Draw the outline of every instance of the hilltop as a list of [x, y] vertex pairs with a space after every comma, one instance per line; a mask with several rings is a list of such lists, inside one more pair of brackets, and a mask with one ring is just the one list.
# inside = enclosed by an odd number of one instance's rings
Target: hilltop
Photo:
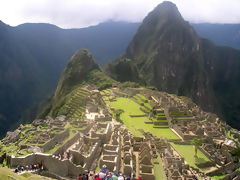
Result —
[[61, 76], [59, 81], [55, 92], [53, 96], [50, 100], [50, 102], [47, 102], [46, 106], [40, 116], [41, 117], [48, 115], [55, 117], [59, 115], [68, 115], [69, 112], [73, 113], [77, 116], [81, 117], [82, 113], [81, 112], [81, 105], [76, 107], [75, 102], [76, 101], [81, 104], [86, 104], [86, 96], [85, 91], [81, 88], [86, 85], [90, 85], [97, 88], [101, 90], [105, 88], [111, 87], [116, 81], [107, 76], [101, 69], [99, 65], [95, 61], [91, 53], [89, 53], [87, 49], [81, 49], [74, 54], [70, 59], [64, 71]]

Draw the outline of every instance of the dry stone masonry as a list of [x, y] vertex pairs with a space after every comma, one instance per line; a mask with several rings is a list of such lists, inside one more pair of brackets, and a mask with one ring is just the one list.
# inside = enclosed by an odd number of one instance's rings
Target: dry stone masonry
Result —
[[[44, 168], [44, 175], [61, 178], [76, 178], [77, 174], [96, 170], [106, 165], [109, 170], [117, 173], [121, 172], [128, 176], [136, 175], [141, 177], [145, 180], [155, 180], [156, 170], [154, 167], [158, 164], [162, 164], [164, 176], [168, 180], [192, 180], [200, 178], [207, 179], [212, 176], [222, 173], [226, 174], [225, 179], [238, 179], [239, 175], [238, 171], [239, 166], [236, 162], [237, 158], [229, 152], [237, 147], [240, 137], [240, 133], [228, 126], [218, 118], [215, 114], [204, 112], [190, 100], [184, 97], [180, 97], [162, 92], [144, 89], [128, 88], [122, 89], [114, 88], [106, 90], [101, 93], [92, 86], [86, 86], [86, 91], [89, 91], [89, 100], [86, 104], [86, 107], [83, 119], [68, 118], [65, 116], [59, 116], [54, 119], [50, 117], [36, 120], [32, 124], [22, 125], [16, 130], [12, 132], [8, 132], [6, 136], [2, 141], [3, 146], [0, 150], [9, 145], [16, 146], [15, 150], [6, 149], [5, 151], [8, 155], [8, 163], [10, 167], [25, 166], [32, 164], [42, 164]], [[112, 115], [113, 110], [105, 104], [105, 100], [115, 101], [115, 97], [122, 97], [129, 98], [141, 105], [142, 114], [136, 115], [139, 117], [146, 117], [145, 123], [151, 125], [160, 131], [162, 127], [170, 128], [180, 137], [179, 140], [168, 140], [164, 138], [154, 136], [150, 133], [143, 130], [139, 130], [143, 136], [135, 136], [122, 124], [116, 121]], [[207, 163], [197, 164], [200, 168], [210, 168], [204, 174], [189, 166], [185, 160], [171, 144], [182, 144], [191, 145], [191, 141], [196, 138], [202, 139], [203, 143], [199, 146], [199, 150], [211, 160]], [[152, 106], [147, 106], [145, 102], [149, 102]], [[146, 99], [139, 95], [142, 94]]]

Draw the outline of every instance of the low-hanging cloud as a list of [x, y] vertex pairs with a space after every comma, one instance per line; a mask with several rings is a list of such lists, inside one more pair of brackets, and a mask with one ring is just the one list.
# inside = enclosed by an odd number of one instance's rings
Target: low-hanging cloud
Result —
[[[23, 0], [19, 1], [15, 0], [1, 0], [0, 13], [0, 19], [6, 23], [14, 26], [26, 22], [41, 22], [54, 24], [64, 28], [75, 28], [84, 27], [97, 24], [109, 20], [118, 21], [139, 22], [157, 5], [163, 1], [161, 0], [105, 0], [103, 1], [97, 0]], [[240, 0], [173, 0], [172, 2], [176, 3], [180, 11], [185, 19], [191, 22], [229, 23], [240, 23]]]

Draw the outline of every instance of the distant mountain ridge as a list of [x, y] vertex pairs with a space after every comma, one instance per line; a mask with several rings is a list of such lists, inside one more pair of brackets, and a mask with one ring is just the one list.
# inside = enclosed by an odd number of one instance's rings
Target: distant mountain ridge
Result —
[[[108, 22], [99, 24], [99, 25], [86, 28], [76, 29], [62, 29], [54, 25], [41, 23], [28, 23], [13, 27], [7, 25], [0, 21], [0, 58], [1, 62], [0, 67], [1, 72], [0, 91], [0, 136], [4, 134], [10, 127], [21, 119], [25, 120], [29, 120], [34, 118], [37, 106], [33, 106], [38, 103], [51, 93], [52, 93], [57, 83], [58, 79], [66, 64], [70, 56], [77, 50], [83, 48], [89, 49], [99, 64], [104, 64], [117, 57], [122, 55], [141, 23]], [[239, 36], [240, 29], [239, 25], [198, 24], [192, 24], [196, 31], [201, 37], [208, 38], [217, 44], [230, 46], [235, 48], [239, 48], [240, 42]], [[122, 80], [126, 80], [131, 76], [133, 81], [143, 78], [134, 64], [131, 60], [126, 58], [117, 66], [112, 66], [112, 71], [117, 71]], [[123, 69], [127, 69], [127, 73], [121, 73]], [[34, 107], [30, 110], [27, 108]]]
[[233, 47], [233, 48], [240, 49], [240, 24], [217, 24], [205, 23], [201, 23], [197, 24], [193, 23], [191, 24], [199, 35], [200, 36], [207, 39], [211, 40], [213, 42], [218, 45]]
[[31, 120], [35, 118], [35, 114], [39, 102], [51, 94], [55, 88], [57, 81], [69, 58], [74, 52], [81, 48], [87, 48], [91, 50], [98, 59], [98, 63], [103, 64], [112, 59], [121, 55], [136, 30], [137, 26], [134, 24], [110, 22], [87, 28], [77, 29], [62, 29], [56, 26], [48, 24], [35, 24], [29, 23], [20, 25], [16, 27], [12, 27], [0, 22], [0, 58], [1, 62], [0, 67], [0, 75], [1, 79], [0, 84], [0, 137], [17, 122], [20, 123], [20, 120]]

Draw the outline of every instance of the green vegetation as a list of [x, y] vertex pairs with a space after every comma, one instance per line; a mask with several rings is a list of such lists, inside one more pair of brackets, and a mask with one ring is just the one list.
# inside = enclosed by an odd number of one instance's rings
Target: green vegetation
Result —
[[121, 119], [126, 126], [133, 134], [137, 136], [141, 136], [142, 135], [139, 130], [139, 129], [143, 129], [146, 132], [150, 132], [154, 135], [159, 137], [163, 137], [169, 139], [179, 139], [179, 137], [169, 128], [154, 128], [152, 124], [147, 124], [144, 122], [149, 121], [147, 117], [148, 116], [140, 117], [130, 117], [133, 115], [142, 115], [143, 113], [140, 109], [141, 106], [132, 100], [128, 98], [124, 98], [120, 97], [121, 98], [116, 98], [115, 101], [109, 102], [111, 101], [106, 101], [106, 103], [110, 105], [112, 108], [117, 109], [121, 109], [124, 111], [120, 116]]
[[197, 157], [195, 155], [195, 147], [192, 145], [183, 145], [171, 143], [171, 144], [174, 148], [185, 160], [189, 165], [195, 168], [199, 169], [196, 165], [196, 163], [202, 163], [210, 161], [200, 150]]
[[52, 113], [57, 115], [55, 116], [61, 115], [65, 115], [69, 118], [77, 118], [82, 119], [83, 112], [85, 111], [86, 101], [87, 97], [89, 94], [89, 92], [87, 90], [80, 87], [75, 89], [65, 97], [64, 102], [65, 100], [64, 104], [58, 109], [57, 107], [54, 112]]
[[17, 145], [13, 143], [10, 143], [6, 145], [2, 144], [1, 147], [1, 153], [5, 152], [9, 155], [15, 155], [16, 156], [19, 149], [19, 145], [18, 147]]
[[50, 178], [48, 178], [32, 174], [33, 173], [26, 173], [19, 175], [13, 172], [9, 169], [4, 167], [0, 167], [0, 179], [3, 180], [8, 180], [12, 179], [17, 180], [34, 180], [32, 179], [37, 180], [50, 180]]
[[231, 151], [229, 152], [234, 156], [236, 156], [239, 160], [240, 158], [240, 146], [239, 145]]
[[55, 145], [53, 148], [46, 152], [46, 153], [51, 154], [53, 154], [60, 146], [61, 148], [61, 145], [65, 144], [67, 141], [74, 137], [74, 135], [75, 135], [77, 134], [73, 131], [75, 130], [69, 130], [69, 136], [66, 138], [60, 143]]
[[112, 79], [103, 72], [98, 70], [94, 70], [90, 72], [89, 72], [87, 76], [85, 81], [90, 84], [93, 84], [97, 89], [102, 90], [112, 87], [113, 82], [114, 83], [118, 83], [116, 81]]
[[154, 172], [155, 180], [166, 180], [167, 178], [165, 174], [164, 168], [163, 167], [163, 163], [160, 157], [160, 155], [158, 155], [158, 158], [153, 160]]
[[42, 124], [38, 127], [41, 129], [46, 129], [48, 127], [47, 124]]
[[141, 83], [142, 85], [142, 82], [140, 76], [141, 76], [139, 72], [137, 67], [133, 61], [127, 58], [118, 58], [118, 59], [107, 65], [106, 70], [107, 74], [113, 78], [114, 79], [120, 82], [125, 82], [127, 81]]
[[124, 111], [121, 109], [116, 109], [118, 110], [114, 110], [114, 114], [117, 121], [123, 123], [123, 122], [120, 117], [121, 115]]
[[102, 90], [111, 87], [113, 83], [116, 83], [116, 81], [107, 76], [100, 68], [96, 63], [91, 54], [86, 49], [82, 49], [73, 56], [69, 62], [60, 79], [56, 90], [54, 95], [48, 104], [45, 108], [40, 114], [40, 118], [49, 115], [53, 117], [60, 115], [65, 115], [69, 118], [77, 118], [82, 119], [83, 110], [85, 109], [86, 101], [89, 92], [85, 88], [84, 90], [84, 85], [91, 85], [95, 87], [100, 90]]
[[140, 87], [140, 84], [135, 82], [127, 81], [125, 82], [120, 83], [118, 87], [121, 88], [130, 88], [128, 87], [132, 88], [136, 88]]
[[210, 177], [215, 180], [219, 180], [223, 179], [226, 175], [222, 174], [218, 174], [220, 175], [212, 176]]
[[202, 139], [194, 138], [191, 142], [191, 143], [195, 148], [195, 156], [197, 156], [198, 148], [200, 146], [201, 146], [203, 142]]

